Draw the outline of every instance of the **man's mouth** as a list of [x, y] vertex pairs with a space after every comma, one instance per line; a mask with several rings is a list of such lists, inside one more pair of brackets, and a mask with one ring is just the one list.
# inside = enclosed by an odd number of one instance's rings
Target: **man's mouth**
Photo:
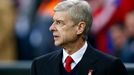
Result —
[[54, 40], [55, 40], [60, 36], [55, 35], [54, 36]]

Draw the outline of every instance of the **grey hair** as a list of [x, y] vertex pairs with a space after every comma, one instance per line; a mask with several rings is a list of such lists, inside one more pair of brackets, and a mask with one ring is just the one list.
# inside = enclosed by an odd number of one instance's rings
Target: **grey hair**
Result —
[[77, 24], [81, 21], [84, 21], [86, 24], [86, 26], [83, 33], [84, 34], [83, 38], [86, 39], [87, 39], [87, 36], [89, 32], [89, 30], [91, 27], [92, 23], [92, 19], [91, 8], [89, 4], [85, 1], [81, 0], [82, 1], [76, 0], [66, 0], [68, 1], [63, 1], [57, 4], [54, 9], [54, 12], [63, 11], [67, 11], [68, 13], [71, 17], [72, 21], [74, 21], [75, 24]]

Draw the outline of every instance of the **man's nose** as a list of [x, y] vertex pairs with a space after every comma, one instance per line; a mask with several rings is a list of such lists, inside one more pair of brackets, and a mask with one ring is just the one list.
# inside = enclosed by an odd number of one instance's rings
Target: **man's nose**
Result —
[[51, 31], [55, 31], [56, 29], [55, 24], [54, 26], [54, 22], [50, 27], [49, 30]]

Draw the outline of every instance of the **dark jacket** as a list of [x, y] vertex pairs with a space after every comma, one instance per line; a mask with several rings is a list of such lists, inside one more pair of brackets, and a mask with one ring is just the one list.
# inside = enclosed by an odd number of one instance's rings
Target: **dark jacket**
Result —
[[[88, 46], [88, 47], [83, 57], [79, 63], [78, 64], [77, 63], [78, 67], [77, 75], [88, 75], [89, 72], [92, 71], [92, 75], [127, 75], [127, 72], [122, 62], [118, 59], [109, 55], [107, 55], [93, 48], [89, 45]], [[59, 50], [48, 54], [35, 59], [32, 64], [31, 73], [31, 75], [61, 75], [60, 63], [62, 62], [62, 50]]]

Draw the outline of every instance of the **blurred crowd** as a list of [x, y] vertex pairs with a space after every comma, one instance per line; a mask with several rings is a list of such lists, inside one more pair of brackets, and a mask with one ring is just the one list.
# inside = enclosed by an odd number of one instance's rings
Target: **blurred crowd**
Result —
[[[1, 0], [0, 5], [0, 61], [6, 60], [10, 61], [19, 60], [31, 60], [38, 56], [51, 52], [55, 50], [58, 50], [59, 48], [54, 46], [53, 42], [53, 38], [52, 34], [49, 30], [49, 28], [53, 21], [52, 18], [53, 12], [54, 14], [53, 9], [56, 4], [63, 0]], [[108, 53], [115, 56], [120, 58], [124, 62], [133, 63], [134, 61], [134, 0], [87, 0], [91, 5], [92, 9], [93, 19], [93, 25], [89, 34], [88, 40], [91, 44], [93, 46], [98, 49], [104, 51], [102, 52]]]

